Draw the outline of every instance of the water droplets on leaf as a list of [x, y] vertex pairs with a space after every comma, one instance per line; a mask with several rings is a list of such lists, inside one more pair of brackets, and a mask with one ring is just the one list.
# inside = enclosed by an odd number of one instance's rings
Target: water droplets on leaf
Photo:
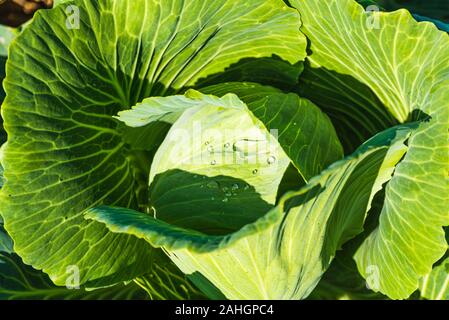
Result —
[[236, 141], [233, 145], [233, 151], [242, 159], [250, 159], [255, 158], [256, 161], [261, 155], [266, 155], [269, 151], [269, 143], [267, 140], [260, 138], [262, 139], [243, 139]]
[[268, 157], [267, 162], [269, 165], [270, 163], [270, 165], [275, 163], [276, 161], [276, 157], [274, 156], [269, 156], [271, 157]]
[[219, 187], [219, 186], [218, 182], [214, 181], [211, 181], [207, 183], [207, 187], [210, 189], [218, 189]]
[[213, 153], [214, 151], [214, 147], [213, 146], [209, 144], [207, 147], [207, 151], [210, 153]]

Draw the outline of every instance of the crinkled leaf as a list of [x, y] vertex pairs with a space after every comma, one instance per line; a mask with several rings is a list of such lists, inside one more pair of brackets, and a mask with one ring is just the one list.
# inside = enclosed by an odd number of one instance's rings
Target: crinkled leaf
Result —
[[[449, 112], [449, 92], [447, 88], [449, 81], [449, 36], [429, 23], [417, 23], [407, 11], [401, 10], [391, 13], [366, 13], [363, 8], [354, 1], [346, 0], [324, 2], [316, 0], [292, 0], [292, 4], [300, 11], [303, 22], [302, 30], [311, 41], [310, 63], [317, 68], [325, 68], [336, 73], [350, 76], [369, 88], [383, 104], [388, 112], [400, 122], [426, 118], [408, 141], [409, 151], [402, 162], [397, 166], [393, 177], [386, 189], [385, 204], [379, 218], [379, 227], [373, 231], [356, 254], [359, 271], [367, 278], [370, 269], [377, 268], [379, 276], [378, 290], [392, 298], [406, 298], [417, 289], [419, 278], [430, 272], [432, 266], [445, 252], [447, 247], [442, 226], [449, 225], [449, 182], [448, 178], [449, 148], [448, 140]], [[363, 123], [364, 119], [360, 117], [359, 122]]]
[[322, 275], [329, 265], [337, 249], [346, 241], [360, 232], [370, 202], [373, 196], [389, 178], [395, 166], [406, 151], [405, 141], [410, 134], [410, 127], [398, 127], [385, 132], [369, 141], [353, 155], [334, 164], [320, 175], [312, 179], [307, 186], [298, 191], [289, 193], [283, 197], [278, 205], [254, 223], [248, 224], [236, 232], [225, 235], [210, 235], [173, 225], [149, 215], [127, 209], [112, 207], [99, 207], [88, 211], [87, 218], [103, 222], [114, 232], [131, 234], [147, 240], [154, 246], [163, 247], [185, 273], [199, 272], [207, 278], [230, 299], [297, 299], [306, 297], [313, 289]]
[[153, 0], [121, 1], [103, 0], [82, 0], [77, 2], [67, 1], [67, 5], [76, 4], [80, 11], [80, 29], [66, 27], [67, 15], [64, 4], [49, 10], [42, 10], [37, 13], [30, 27], [26, 28], [13, 45], [7, 67], [9, 71], [5, 84], [7, 95], [2, 111], [9, 140], [4, 151], [3, 163], [7, 182], [1, 196], [5, 227], [14, 239], [16, 252], [29, 264], [48, 273], [56, 284], [65, 284], [67, 265], [78, 265], [82, 282], [94, 286], [101, 286], [132, 278], [147, 271], [152, 263], [152, 251], [144, 242], [128, 236], [112, 234], [100, 224], [82, 219], [82, 212], [90, 207], [102, 204], [118, 205], [137, 209], [148, 204], [139, 202], [142, 189], [147, 187], [147, 172], [135, 164], [137, 160], [113, 115], [152, 95], [157, 96], [216, 80], [232, 65], [235, 69], [242, 60], [270, 59], [274, 54], [284, 61], [285, 68], [297, 72], [299, 65], [293, 66], [304, 58], [306, 41], [297, 31], [299, 24], [298, 13], [287, 7], [279, 0], [254, 0], [237, 2], [228, 0], [159, 1]]
[[0, 300], [53, 300], [51, 299], [63, 300], [111, 300], [148, 299], [146, 293], [136, 284], [132, 282], [128, 284], [120, 284], [113, 287], [89, 291], [82, 289], [69, 289], [65, 287], [58, 287], [54, 285], [47, 275], [24, 264], [18, 256], [14, 254], [8, 254], [0, 252]]

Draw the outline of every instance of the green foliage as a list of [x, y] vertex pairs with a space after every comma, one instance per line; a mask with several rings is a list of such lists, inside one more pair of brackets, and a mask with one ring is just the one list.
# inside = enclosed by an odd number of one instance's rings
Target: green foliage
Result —
[[[449, 226], [449, 40], [447, 1], [430, 1], [424, 6], [420, 1], [289, 0], [287, 6], [283, 0], [62, 0], [52, 10], [41, 10], [10, 46], [16, 31], [0, 28], [0, 66], [6, 97], [0, 92], [5, 133], [2, 130], [0, 212], [0, 299], [378, 299], [405, 299], [419, 295], [424, 299], [449, 299], [448, 244], [444, 228]], [[79, 291], [63, 287], [72, 279], [68, 270], [74, 265], [79, 272]], [[69, 5], [78, 8], [79, 27], [68, 26]]]

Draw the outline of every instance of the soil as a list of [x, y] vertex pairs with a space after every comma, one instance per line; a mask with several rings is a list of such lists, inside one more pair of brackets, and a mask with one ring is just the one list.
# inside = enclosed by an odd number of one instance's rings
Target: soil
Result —
[[29, 20], [38, 9], [47, 8], [51, 8], [53, 5], [53, 0], [0, 0], [0, 24], [7, 25], [13, 27], [17, 27]]

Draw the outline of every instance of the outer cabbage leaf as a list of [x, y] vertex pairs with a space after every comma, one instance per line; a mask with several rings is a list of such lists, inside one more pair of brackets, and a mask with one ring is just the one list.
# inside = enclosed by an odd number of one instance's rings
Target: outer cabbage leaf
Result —
[[162, 95], [202, 83], [218, 81], [228, 68], [235, 70], [243, 60], [270, 59], [274, 54], [284, 61], [284, 73], [297, 74], [299, 66], [288, 66], [297, 63], [305, 56], [305, 38], [297, 32], [299, 26], [298, 13], [288, 8], [279, 0], [254, 0], [237, 2], [228, 0], [170, 0], [161, 2], [154, 0], [120, 1], [103, 0], [84, 0], [65, 4], [76, 4], [80, 10], [80, 30], [66, 27], [65, 5], [37, 12], [31, 26], [25, 29], [13, 45], [7, 67], [8, 75], [5, 84], [7, 95], [2, 112], [8, 137], [2, 161], [7, 182], [2, 191], [1, 200], [6, 229], [15, 241], [15, 250], [25, 262], [47, 273], [56, 284], [65, 284], [67, 265], [78, 265], [82, 282], [92, 286], [102, 286], [132, 278], [148, 270], [153, 261], [151, 249], [142, 241], [126, 235], [112, 234], [100, 224], [82, 219], [82, 212], [90, 207], [102, 204], [118, 205], [137, 209], [146, 206], [141, 191], [147, 187], [147, 172], [136, 165], [137, 158], [124, 138], [118, 122], [112, 116], [151, 95]]
[[148, 299], [146, 293], [136, 283], [122, 284], [113, 287], [90, 291], [83, 289], [69, 289], [65, 287], [58, 287], [54, 285], [47, 275], [24, 264], [17, 255], [0, 252], [0, 300], [28, 300], [37, 299], [41, 300], [62, 299], [91, 300], [89, 299], [102, 300], [144, 299]]
[[[253, 171], [232, 162], [224, 165], [217, 159], [216, 163], [198, 167], [189, 165], [192, 161], [183, 162], [191, 155], [201, 156], [211, 144], [215, 150], [221, 146], [211, 143], [215, 139], [206, 139], [209, 143], [197, 149], [196, 144], [187, 146], [194, 151], [186, 156], [169, 156], [172, 151], [185, 147], [186, 143], [169, 139], [170, 133], [156, 155], [151, 172], [151, 199], [153, 206], [151, 215], [124, 208], [102, 206], [88, 211], [86, 217], [104, 223], [114, 232], [131, 234], [145, 239], [155, 247], [162, 247], [183, 272], [189, 274], [200, 272], [229, 299], [298, 299], [306, 297], [313, 289], [333, 258], [337, 249], [345, 242], [361, 232], [362, 225], [372, 197], [390, 177], [395, 166], [403, 156], [407, 149], [403, 142], [410, 136], [411, 128], [406, 126], [392, 129], [375, 137], [364, 145], [353, 155], [334, 164], [320, 175], [311, 179], [306, 187], [283, 197], [278, 205], [262, 215], [260, 201], [272, 204], [272, 198], [265, 192], [273, 189], [279, 181], [274, 182], [270, 172], [263, 169]], [[222, 128], [225, 111], [217, 112], [216, 106], [202, 105], [198, 108], [188, 109], [172, 127], [171, 132], [179, 131], [180, 127], [189, 128], [197, 119], [207, 119], [208, 127]], [[221, 179], [242, 179], [247, 185], [223, 190], [221, 181], [217, 182], [217, 176]], [[227, 108], [233, 112], [234, 127], [248, 127], [237, 109]], [[241, 217], [229, 219], [226, 205], [232, 202], [233, 214], [243, 208]], [[226, 232], [208, 229], [213, 221], [218, 221], [215, 225], [228, 227]], [[279, 105], [277, 100], [268, 100], [267, 110]], [[187, 179], [170, 179], [173, 174], [184, 175]], [[217, 202], [211, 192], [222, 194]], [[278, 166], [285, 170], [283, 163], [280, 157]], [[241, 225], [228, 226], [235, 220]], [[253, 209], [248, 209], [247, 203], [253, 203]], [[168, 97], [175, 100], [179, 101], [179, 97]], [[254, 190], [260, 196], [254, 198]], [[283, 121], [292, 121], [286, 116]], [[307, 116], [303, 121], [312, 121]], [[249, 181], [251, 174], [257, 175]]]
[[51, 299], [78, 300], [126, 300], [147, 299], [156, 300], [177, 299], [181, 300], [190, 299], [204, 299], [204, 294], [194, 287], [189, 279], [184, 275], [179, 273], [179, 269], [164, 256], [160, 261], [166, 262], [155, 264], [145, 275], [135, 279], [131, 282], [121, 283], [111, 287], [93, 290], [87, 290], [82, 287], [70, 289], [66, 287], [55, 286], [46, 274], [27, 265], [13, 252], [13, 241], [4, 230], [0, 218], [0, 300], [34, 299], [47, 300]]
[[[449, 300], [449, 250], [442, 259], [434, 265], [432, 271], [428, 274], [421, 278], [419, 287], [419, 291], [421, 298], [432, 300]], [[446, 228], [446, 239], [449, 240], [449, 230]]]
[[[432, 266], [448, 250], [442, 227], [449, 224], [449, 181], [448, 177], [449, 159], [448, 129], [449, 125], [449, 35], [437, 30], [434, 25], [426, 22], [417, 23], [405, 9], [390, 13], [379, 12], [367, 14], [361, 6], [352, 0], [329, 1], [325, 2], [314, 0], [291, 0], [292, 4], [301, 12], [303, 23], [302, 30], [311, 41], [310, 65], [315, 69], [324, 68], [336, 74], [350, 77], [372, 91], [389, 113], [399, 122], [421, 119], [422, 123], [409, 139], [409, 151], [396, 169], [393, 177], [386, 189], [385, 203], [379, 218], [379, 225], [364, 242], [356, 255], [359, 271], [366, 277], [369, 269], [378, 267], [380, 280], [378, 290], [392, 298], [406, 298], [417, 289], [419, 278], [430, 272]], [[363, 124], [367, 119], [359, 118], [358, 123]], [[362, 109], [368, 113], [370, 106]], [[377, 110], [371, 109], [376, 114]]]

